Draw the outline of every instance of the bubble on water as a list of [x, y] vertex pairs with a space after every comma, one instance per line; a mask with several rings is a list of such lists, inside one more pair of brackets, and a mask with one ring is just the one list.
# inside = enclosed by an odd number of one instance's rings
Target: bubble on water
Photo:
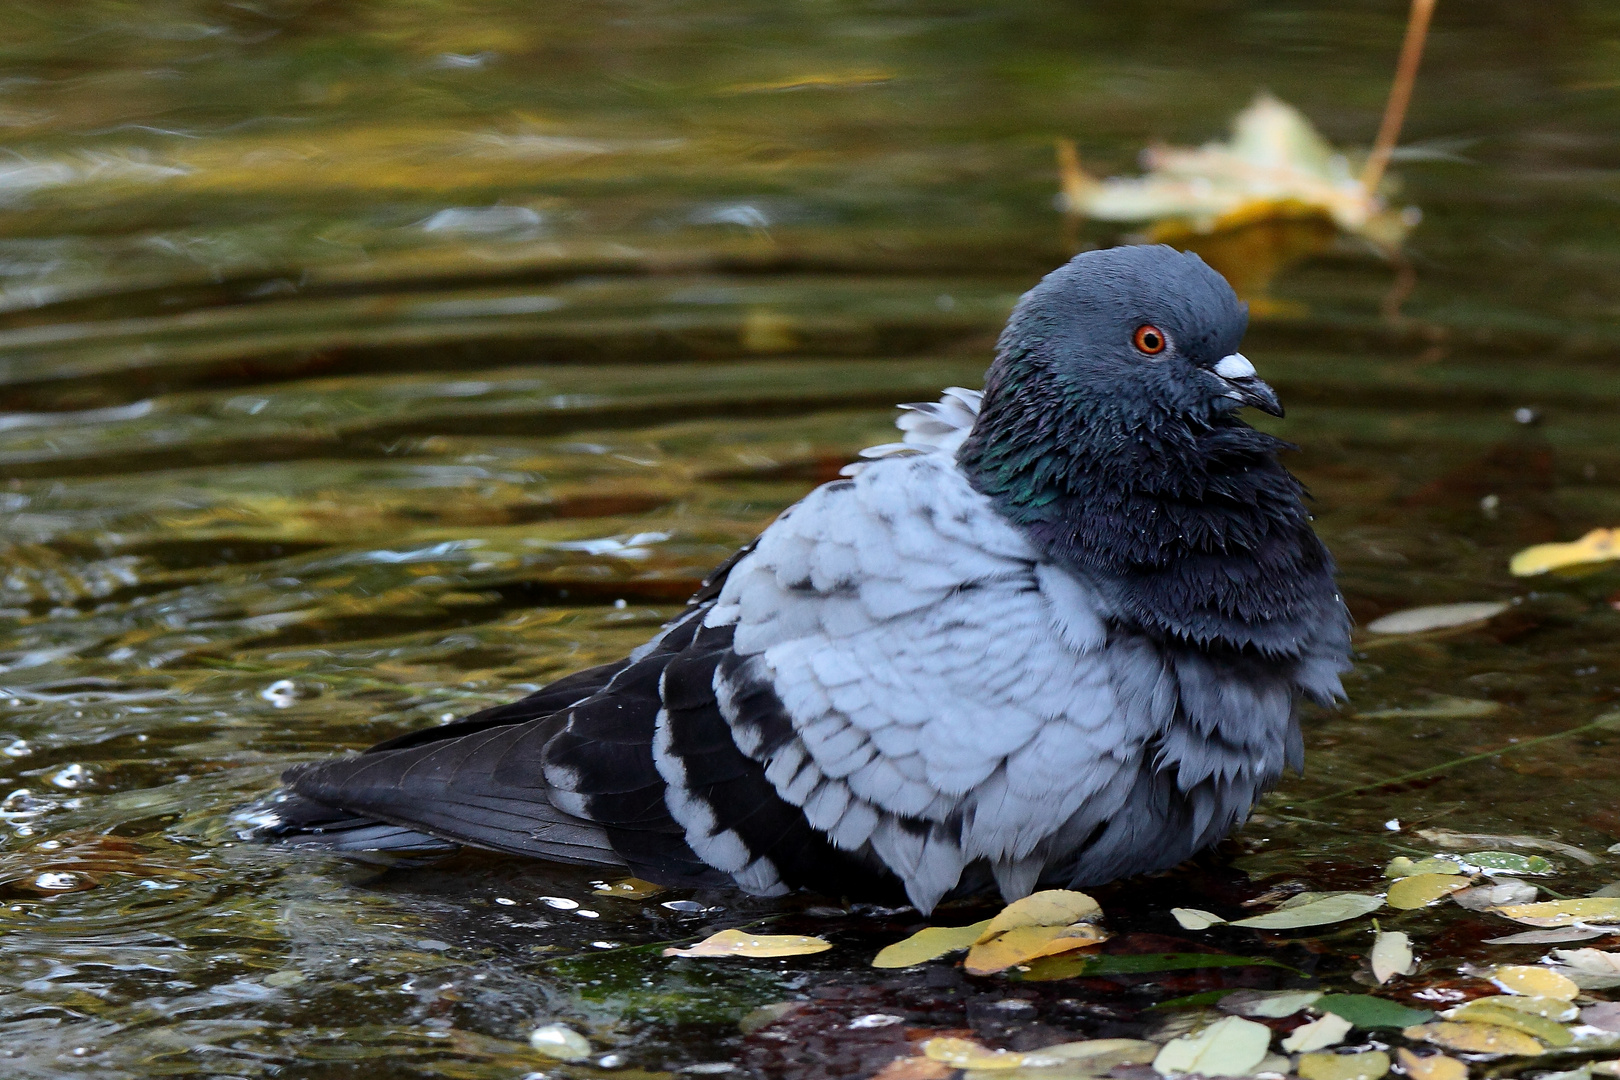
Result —
[[299, 695], [297, 686], [292, 680], [282, 679], [274, 682], [260, 691], [259, 696], [277, 708], [287, 708], [293, 705], [298, 699]]
[[505, 906], [518, 906], [518, 901], [504, 897], [498, 897], [494, 899], [498, 905]]
[[565, 897], [544, 896], [539, 899], [548, 906], [554, 909], [568, 911], [573, 911], [580, 907], [579, 902]]
[[82, 764], [74, 763], [59, 770], [50, 778], [50, 782], [57, 787], [72, 790], [86, 785], [92, 780], [89, 772]]

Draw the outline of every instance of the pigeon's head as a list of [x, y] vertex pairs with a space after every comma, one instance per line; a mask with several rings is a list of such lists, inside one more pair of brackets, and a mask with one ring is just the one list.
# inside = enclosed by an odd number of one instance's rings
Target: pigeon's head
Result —
[[1248, 405], [1279, 417], [1284, 412], [1276, 396], [1238, 349], [1247, 325], [1247, 309], [1224, 279], [1196, 255], [1155, 244], [1085, 252], [1043, 278], [1017, 305], [998, 344], [1000, 376], [1014, 386], [1034, 374], [1067, 405], [1152, 425], [1180, 418], [1205, 424]]

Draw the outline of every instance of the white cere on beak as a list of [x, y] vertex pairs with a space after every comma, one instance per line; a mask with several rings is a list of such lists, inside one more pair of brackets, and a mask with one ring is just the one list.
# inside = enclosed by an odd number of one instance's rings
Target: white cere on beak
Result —
[[1228, 380], [1252, 377], [1256, 374], [1256, 370], [1250, 361], [1240, 353], [1233, 353], [1222, 358], [1213, 368], [1214, 373], [1223, 378]]

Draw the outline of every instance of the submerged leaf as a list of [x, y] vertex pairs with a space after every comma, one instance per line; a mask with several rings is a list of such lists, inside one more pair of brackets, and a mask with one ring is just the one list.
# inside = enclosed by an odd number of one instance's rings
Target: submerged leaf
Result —
[[1197, 931], [1206, 929], [1211, 926], [1225, 923], [1227, 920], [1210, 912], [1199, 909], [1178, 907], [1171, 909], [1171, 913], [1179, 925], [1184, 929]]
[[1276, 991], [1238, 990], [1227, 994], [1217, 1003], [1222, 1012], [1253, 1018], [1279, 1018], [1286, 1017], [1312, 1006], [1324, 995], [1320, 990], [1286, 990]]
[[1071, 955], [1043, 957], [1032, 962], [1029, 970], [1018, 974], [1021, 981], [1049, 981], [1080, 976], [1097, 976], [1119, 974], [1132, 974], [1225, 967], [1264, 966], [1295, 970], [1269, 958], [1247, 957], [1213, 953], [1177, 953], [1179, 954]]
[[1024, 1067], [1031, 1069], [1065, 1065], [1070, 1067], [1061, 1074], [1066, 1077], [1078, 1072], [1099, 1077], [1104, 1076], [1116, 1065], [1147, 1064], [1154, 1059], [1160, 1048], [1157, 1044], [1137, 1039], [1114, 1038], [1087, 1040], [1044, 1047], [1024, 1054]]
[[1377, 934], [1370, 956], [1370, 964], [1374, 977], [1380, 985], [1397, 975], [1411, 975], [1417, 966], [1408, 935], [1404, 933], [1384, 931]]
[[1403, 1027], [1424, 1022], [1433, 1018], [1432, 1011], [1410, 1008], [1384, 998], [1359, 994], [1327, 994], [1315, 1002], [1315, 1009], [1340, 1015], [1358, 1028], [1369, 1029]]
[[1051, 927], [1064, 926], [1092, 918], [1102, 913], [1100, 906], [1090, 895], [1070, 890], [1043, 890], [1022, 898], [1010, 904], [989, 921], [978, 940], [987, 941], [996, 934], [1020, 927]]
[[968, 926], [958, 927], [928, 927], [899, 942], [890, 945], [881, 950], [873, 961], [871, 966], [879, 968], [899, 968], [917, 965], [958, 950], [967, 949], [976, 942], [989, 924], [989, 919]]
[[1282, 1042], [1282, 1049], [1289, 1052], [1309, 1053], [1339, 1044], [1352, 1029], [1353, 1025], [1338, 1014], [1328, 1013], [1295, 1029]]
[[1545, 927], [1567, 926], [1577, 923], [1620, 923], [1620, 898], [1585, 898], [1503, 906], [1492, 908], [1495, 913], [1527, 925]]
[[1502, 906], [1528, 903], [1534, 901], [1539, 892], [1534, 885], [1514, 880], [1503, 880], [1495, 883], [1478, 886], [1452, 893], [1451, 899], [1468, 910], [1483, 912]]
[[1565, 1022], [1575, 1019], [1577, 1008], [1568, 1000], [1556, 998], [1535, 996], [1497, 995], [1475, 999], [1458, 1008], [1464, 1009], [1476, 1006], [1486, 1006], [1538, 1016], [1555, 1021]]
[[1289, 929], [1331, 924], [1359, 917], [1370, 913], [1383, 906], [1384, 901], [1377, 896], [1355, 893], [1334, 893], [1323, 895], [1292, 907], [1284, 907], [1265, 914], [1234, 921], [1230, 925], [1262, 929]]
[[696, 957], [739, 956], [763, 958], [813, 954], [832, 949], [831, 943], [819, 937], [788, 935], [758, 935], [735, 929], [728, 929], [717, 933], [686, 949], [665, 948], [663, 956]]
[[924, 1057], [961, 1069], [1011, 1069], [1021, 1067], [1025, 1061], [1025, 1055], [1014, 1051], [988, 1048], [967, 1039], [944, 1037], [930, 1038], [922, 1044], [921, 1049]]
[[1370, 633], [1390, 635], [1418, 633], [1467, 625], [1486, 621], [1505, 611], [1510, 605], [1505, 602], [1472, 602], [1418, 607], [1391, 613], [1369, 623], [1366, 628]]
[[1560, 929], [1533, 930], [1492, 938], [1484, 939], [1486, 944], [1546, 944], [1581, 941], [1614, 934], [1615, 930], [1576, 927]]
[[1378, 1080], [1389, 1072], [1390, 1060], [1386, 1053], [1376, 1050], [1350, 1054], [1306, 1053], [1301, 1056], [1297, 1069], [1298, 1075], [1306, 1080]]
[[1269, 1048], [1271, 1032], [1265, 1025], [1230, 1015], [1196, 1034], [1173, 1039], [1162, 1047], [1151, 1066], [1162, 1075], [1196, 1073], [1205, 1076], [1243, 1076], [1255, 1068], [1265, 1057]]
[[664, 887], [645, 880], [632, 877], [607, 883], [593, 890], [593, 895], [617, 897], [627, 899], [645, 899], [660, 894], [665, 891]]
[[1426, 704], [1421, 705], [1361, 712], [1355, 715], [1362, 719], [1473, 719], [1492, 715], [1502, 710], [1503, 706], [1495, 701], [1435, 694]]
[[971, 974], [992, 974], [1039, 957], [1061, 954], [1097, 944], [1107, 939], [1107, 933], [1089, 923], [1077, 923], [1070, 926], [1018, 926], [988, 940], [980, 940], [971, 946], [964, 967]]
[[1387, 901], [1391, 907], [1402, 910], [1413, 910], [1432, 905], [1451, 893], [1467, 887], [1472, 879], [1467, 876], [1425, 873], [1404, 877], [1396, 881], [1388, 890]]
[[1510, 570], [1516, 576], [1534, 576], [1561, 569], [1592, 565], [1620, 559], [1620, 530], [1599, 528], [1590, 531], [1574, 542], [1540, 544], [1520, 551], [1510, 559]]
[[1467, 1066], [1462, 1062], [1443, 1054], [1419, 1055], [1408, 1049], [1402, 1047], [1398, 1052], [1398, 1062], [1411, 1080], [1467, 1080]]
[[1486, 1024], [1438, 1022], [1406, 1028], [1402, 1033], [1407, 1039], [1427, 1041], [1460, 1052], [1530, 1056], [1541, 1054], [1545, 1048], [1535, 1038], [1518, 1030]]

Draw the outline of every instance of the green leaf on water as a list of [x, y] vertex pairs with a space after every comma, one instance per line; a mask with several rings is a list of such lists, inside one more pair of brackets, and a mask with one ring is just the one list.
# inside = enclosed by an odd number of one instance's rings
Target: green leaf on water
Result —
[[1481, 851], [1463, 855], [1458, 857], [1461, 862], [1482, 870], [1535, 875], [1554, 873], [1556, 867], [1544, 857], [1533, 855], [1527, 856], [1509, 852], [1495, 851]]
[[1226, 967], [1261, 966], [1295, 970], [1279, 962], [1265, 958], [1240, 956], [1225, 954], [1178, 953], [1162, 954], [1059, 956], [1040, 958], [1029, 962], [1027, 971], [1014, 971], [1011, 976], [1022, 981], [1051, 981], [1065, 978], [1148, 973]]
[[1433, 1011], [1410, 1008], [1384, 998], [1359, 994], [1328, 994], [1317, 1000], [1313, 1007], [1321, 1011], [1335, 1013], [1359, 1028], [1368, 1029], [1405, 1027], [1424, 1023], [1434, 1017]]

